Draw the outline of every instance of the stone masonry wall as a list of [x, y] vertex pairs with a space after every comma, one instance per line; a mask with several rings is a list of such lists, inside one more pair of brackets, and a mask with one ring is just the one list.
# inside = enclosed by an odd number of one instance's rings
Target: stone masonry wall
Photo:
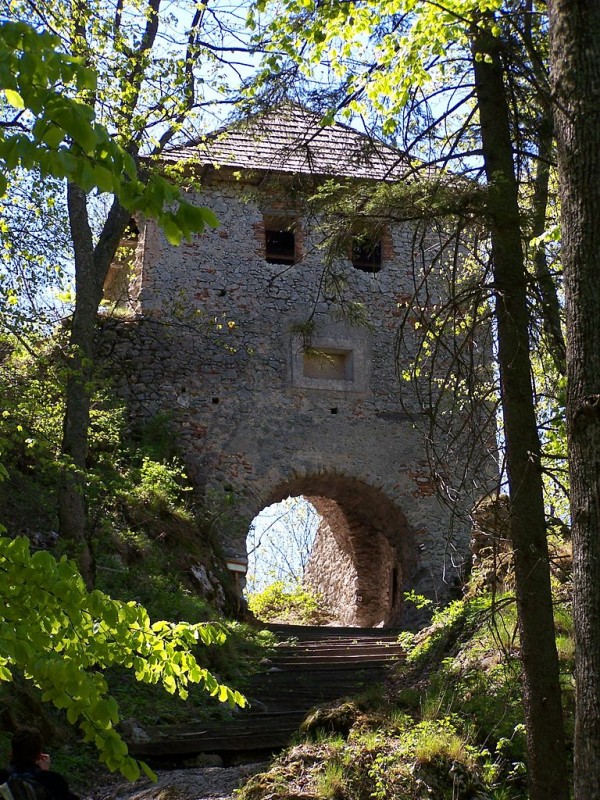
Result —
[[[140, 417], [169, 411], [182, 444], [190, 474], [198, 488], [234, 492], [240, 513], [250, 520], [265, 506], [292, 493], [333, 499], [355, 522], [352, 569], [369, 561], [369, 552], [375, 557], [381, 590], [372, 610], [362, 615], [369, 624], [399, 622], [400, 603], [390, 599], [390, 574], [401, 576], [402, 588], [414, 588], [431, 595], [442, 592], [456, 571], [449, 559], [468, 552], [469, 533], [465, 526], [452, 526], [449, 509], [436, 498], [423, 442], [398, 400], [402, 392], [405, 405], [420, 413], [407, 385], [398, 382], [394, 352], [402, 301], [413, 292], [411, 227], [399, 224], [385, 232], [383, 268], [373, 275], [354, 268], [349, 259], [341, 258], [334, 268], [346, 285], [344, 300], [362, 303], [369, 323], [355, 327], [340, 320], [340, 302], [319, 289], [323, 272], [319, 233], [309, 219], [299, 218], [301, 259], [295, 265], [269, 264], [264, 260], [263, 216], [274, 209], [250, 194], [242, 184], [223, 180], [209, 187], [198, 202], [211, 207], [221, 224], [177, 248], [168, 245], [153, 223], [143, 225], [127, 302], [136, 315], [113, 330], [114, 375]], [[311, 348], [330, 350], [348, 367], [342, 378], [307, 378], [301, 332], [312, 319]], [[246, 551], [244, 536], [237, 534], [222, 543], [227, 554], [243, 557]], [[488, 487], [474, 487], [474, 495], [482, 495]], [[354, 621], [362, 616], [354, 607]]]
[[322, 517], [308, 563], [304, 571], [304, 581], [322, 594], [328, 608], [333, 612], [336, 622], [340, 625], [374, 627], [392, 621], [402, 621], [401, 606], [394, 594], [393, 572], [398, 570], [398, 554], [382, 533], [372, 530], [368, 532], [359, 524], [350, 522], [337, 502], [323, 498], [310, 498], [312, 502]]
[[[350, 541], [345, 532], [345, 520], [340, 524], [339, 519], [324, 516], [317, 531], [309, 562], [304, 571], [304, 581], [323, 595], [327, 607], [333, 611], [335, 621], [341, 625], [357, 625], [356, 615], [357, 601], [359, 595], [358, 584], [359, 578], [357, 565], [355, 565]], [[342, 514], [341, 510], [337, 509], [338, 514]]]

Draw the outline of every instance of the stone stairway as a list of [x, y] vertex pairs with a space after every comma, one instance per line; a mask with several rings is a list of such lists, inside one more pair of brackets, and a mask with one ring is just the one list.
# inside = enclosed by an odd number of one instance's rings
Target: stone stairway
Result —
[[402, 658], [402, 649], [397, 642], [398, 631], [377, 629], [268, 625], [280, 641], [274, 654], [263, 663], [261, 671], [252, 676], [244, 692], [250, 703], [250, 708], [238, 711], [231, 719], [180, 726], [161, 726], [144, 728], [144, 735], [129, 743], [131, 753], [140, 758], [185, 758], [202, 753], [230, 754], [276, 750], [288, 744], [309, 710], [317, 705], [356, 694], [383, 680], [390, 665]]

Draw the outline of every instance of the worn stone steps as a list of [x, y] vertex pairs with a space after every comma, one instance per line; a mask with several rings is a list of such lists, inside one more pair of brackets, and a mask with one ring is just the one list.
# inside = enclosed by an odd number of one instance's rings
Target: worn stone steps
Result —
[[305, 710], [287, 710], [283, 712], [273, 712], [254, 715], [248, 714], [232, 720], [222, 721], [217, 724], [190, 726], [183, 729], [173, 730], [172, 726], [146, 729], [151, 739], [145, 742], [133, 745], [129, 748], [135, 755], [143, 757], [186, 757], [200, 753], [229, 753], [276, 748], [284, 746], [298, 728], [306, 713]]
[[290, 625], [270, 623], [262, 626], [281, 637], [282, 641], [289, 639], [295, 639], [300, 642], [309, 641], [321, 641], [328, 638], [332, 640], [365, 641], [376, 639], [383, 641], [391, 641], [397, 638], [399, 630], [376, 628], [363, 628], [348, 626], [343, 627]]
[[164, 726], [148, 727], [129, 744], [132, 754], [144, 758], [182, 758], [202, 753], [228, 754], [277, 749], [287, 745], [308, 711], [314, 706], [359, 693], [384, 679], [390, 665], [402, 658], [402, 649], [397, 643], [397, 632], [354, 628], [319, 628], [308, 626], [268, 626], [282, 640], [274, 654], [263, 662], [263, 670], [252, 676], [245, 691], [250, 707], [223, 721], [191, 723], [184, 726]]
[[402, 648], [383, 650], [379, 653], [367, 652], [362, 653], [344, 650], [338, 654], [334, 651], [326, 653], [300, 651], [296, 654], [292, 652], [279, 656], [276, 662], [272, 662], [272, 669], [281, 668], [299, 668], [315, 666], [322, 664], [327, 665], [337, 665], [341, 667], [347, 666], [349, 668], [361, 667], [361, 665], [378, 665], [382, 663], [388, 663], [394, 659], [402, 656]]

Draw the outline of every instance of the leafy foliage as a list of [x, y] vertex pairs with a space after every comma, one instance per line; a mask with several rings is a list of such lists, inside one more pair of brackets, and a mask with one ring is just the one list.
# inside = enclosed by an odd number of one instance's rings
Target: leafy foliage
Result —
[[106, 681], [98, 670], [117, 665], [133, 670], [137, 680], [148, 683], [160, 683], [167, 692], [186, 698], [189, 683], [199, 683], [223, 702], [244, 705], [244, 697], [219, 683], [209, 671], [199, 665], [189, 649], [199, 643], [207, 645], [224, 641], [225, 633], [218, 625], [158, 622], [152, 624], [144, 608], [133, 602], [125, 603], [113, 600], [98, 590], [88, 592], [74, 564], [64, 557], [57, 561], [48, 551], [31, 552], [26, 537], [0, 540], [0, 571], [3, 588], [3, 607], [0, 616], [0, 680], [12, 680], [14, 670], [18, 670], [43, 691], [43, 699], [66, 711], [68, 720], [79, 725], [87, 741], [93, 741], [110, 770], [119, 769], [132, 780], [139, 775], [139, 767], [127, 754], [127, 747], [114, 727], [119, 720], [117, 703], [108, 695]]
[[[79, 59], [60, 52], [60, 39], [45, 32], [39, 33], [24, 22], [5, 22], [0, 25], [0, 87], [17, 120], [28, 114], [32, 119], [29, 132], [12, 132], [10, 126], [0, 129], [0, 158], [7, 173], [18, 167], [40, 170], [42, 175], [72, 181], [88, 192], [94, 188], [117, 196], [122, 206], [132, 213], [139, 212], [157, 219], [171, 243], [175, 244], [207, 225], [216, 226], [218, 220], [210, 210], [192, 205], [184, 200], [179, 189], [157, 173], [148, 175], [145, 182], [140, 180], [135, 160], [110, 134], [106, 128], [95, 121], [94, 111], [90, 106], [66, 93], [65, 86], [71, 86], [80, 94], [96, 91], [96, 74]], [[6, 177], [0, 176], [0, 195], [7, 189]]]
[[248, 598], [248, 606], [251, 612], [264, 621], [297, 622], [307, 624], [322, 624], [328, 620], [330, 616], [324, 602], [323, 598], [307, 587], [298, 582], [294, 584], [282, 581], [275, 581], [260, 592], [250, 594]]
[[[3, 603], [0, 612], [0, 678], [5, 681], [22, 676], [40, 690], [43, 699], [64, 710], [69, 722], [78, 724], [87, 740], [94, 744], [110, 769], [119, 769], [129, 778], [140, 773], [115, 728], [120, 713], [109, 688], [116, 674], [130, 674], [129, 693], [134, 679], [184, 698], [195, 684], [223, 702], [244, 703], [240, 694], [224, 686], [204, 666], [217, 660], [205, 646], [224, 643], [226, 627], [198, 621], [215, 615], [204, 600], [193, 598], [173, 569], [170, 575], [164, 568], [164, 550], [159, 561], [154, 556], [154, 531], [163, 535], [174, 526], [179, 535], [188, 525], [198, 535], [193, 516], [186, 506], [185, 477], [172, 445], [165, 449], [164, 422], [134, 443], [128, 440], [125, 409], [109, 392], [97, 390], [92, 408], [90, 495], [92, 512], [104, 521], [97, 532], [96, 553], [100, 567], [112, 565], [119, 568], [101, 571], [99, 583], [122, 599], [112, 599], [103, 591], [88, 592], [73, 563], [64, 557], [58, 559], [45, 550], [33, 553], [26, 537], [0, 538], [0, 591]], [[27, 350], [14, 339], [4, 339], [5, 353], [2, 365], [2, 415], [0, 419], [0, 445], [7, 470], [3, 467], [5, 501], [16, 492], [34, 505], [36, 511], [10, 503], [10, 526], [33, 527], [42, 538], [53, 522], [52, 508], [60, 469], [59, 445], [61, 422], [63, 374], [59, 339], [39, 343]], [[131, 597], [152, 601], [154, 615], [167, 613], [177, 620], [190, 619], [196, 622], [151, 622], [147, 611]], [[136, 512], [144, 521], [144, 535], [134, 525]], [[114, 562], [120, 550], [129, 557]], [[139, 563], [131, 571], [127, 560]], [[149, 559], [139, 558], [146, 549]], [[231, 644], [225, 646], [231, 658]]]

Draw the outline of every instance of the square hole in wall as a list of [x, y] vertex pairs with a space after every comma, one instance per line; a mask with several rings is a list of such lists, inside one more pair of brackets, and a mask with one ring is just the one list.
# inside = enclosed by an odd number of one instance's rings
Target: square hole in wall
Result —
[[293, 265], [297, 260], [297, 248], [295, 227], [296, 223], [295, 217], [286, 215], [265, 215], [263, 219], [265, 240], [265, 258], [268, 263]]

